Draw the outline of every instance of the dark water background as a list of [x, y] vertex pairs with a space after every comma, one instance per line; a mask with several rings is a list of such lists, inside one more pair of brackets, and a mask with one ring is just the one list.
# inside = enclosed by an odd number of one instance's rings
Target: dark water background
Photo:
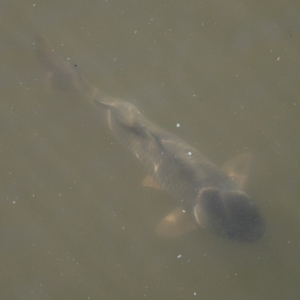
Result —
[[[244, 299], [300, 299], [300, 184], [299, 180], [300, 142], [300, 14], [298, 1], [124, 1], [27, 1], [3, 1], [0, 6], [1, 61], [0, 78], [1, 93], [0, 110], [0, 283], [1, 299]], [[256, 202], [267, 223], [266, 237], [253, 244], [238, 244], [200, 231], [175, 239], [158, 238], [155, 234], [155, 225], [175, 206], [171, 198], [163, 192], [143, 187], [140, 182], [146, 175], [134, 157], [117, 143], [98, 112], [77, 95], [50, 90], [46, 85], [45, 73], [36, 58], [33, 45], [36, 34], [43, 34], [51, 40], [56, 50], [78, 68], [85, 78], [107, 93], [133, 102], [148, 119], [183, 138], [201, 151], [220, 167], [227, 160], [246, 152], [253, 154], [252, 168], [246, 190]]]

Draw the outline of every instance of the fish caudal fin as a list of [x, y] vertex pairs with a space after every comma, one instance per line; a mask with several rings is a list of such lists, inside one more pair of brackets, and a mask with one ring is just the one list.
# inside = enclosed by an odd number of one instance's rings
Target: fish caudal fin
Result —
[[44, 36], [40, 35], [36, 37], [35, 46], [35, 50], [37, 57], [41, 64], [47, 72], [47, 86], [58, 90], [67, 91], [77, 91], [81, 89], [84, 84], [83, 80], [79, 74], [71, 64], [66, 60], [65, 60], [55, 51], [53, 46], [49, 40]]

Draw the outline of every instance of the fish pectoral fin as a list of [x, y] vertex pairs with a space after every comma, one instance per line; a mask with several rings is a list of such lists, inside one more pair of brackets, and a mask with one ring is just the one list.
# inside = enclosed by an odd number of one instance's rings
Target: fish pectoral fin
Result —
[[242, 187], [244, 187], [248, 178], [251, 164], [252, 157], [250, 153], [245, 153], [241, 155], [240, 155], [226, 163], [222, 168], [222, 169], [229, 177], [233, 179]]
[[185, 212], [185, 211], [182, 207], [178, 207], [170, 213], [157, 225], [156, 232], [158, 236], [167, 237], [177, 237], [181, 235], [197, 229], [197, 225], [191, 218], [189, 214]]
[[150, 187], [160, 190], [164, 190], [165, 189], [150, 176], [147, 176], [143, 181], [143, 183], [142, 181], [143, 186]]

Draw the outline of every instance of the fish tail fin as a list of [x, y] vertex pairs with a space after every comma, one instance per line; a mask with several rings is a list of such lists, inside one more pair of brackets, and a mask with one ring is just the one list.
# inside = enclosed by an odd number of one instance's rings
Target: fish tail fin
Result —
[[35, 49], [36, 55], [41, 64], [47, 72], [47, 83], [50, 87], [58, 90], [67, 91], [73, 91], [83, 93], [90, 89], [90, 85], [86, 83], [84, 79], [76, 69], [76, 65], [72, 66], [69, 62], [62, 58], [55, 50], [52, 44], [45, 36], [41, 35], [37, 35], [35, 39]]

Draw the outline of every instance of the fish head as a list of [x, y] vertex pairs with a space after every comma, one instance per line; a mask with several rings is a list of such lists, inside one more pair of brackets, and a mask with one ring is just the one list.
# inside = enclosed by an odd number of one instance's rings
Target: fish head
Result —
[[196, 205], [194, 207], [193, 211], [196, 221], [200, 226], [211, 229], [214, 232], [219, 235], [233, 240], [247, 242], [252, 242], [261, 238], [264, 233], [264, 223], [260, 214], [259, 213], [257, 208], [246, 193], [237, 190], [229, 191], [225, 190], [225, 191], [212, 187], [202, 188], [199, 194]]

